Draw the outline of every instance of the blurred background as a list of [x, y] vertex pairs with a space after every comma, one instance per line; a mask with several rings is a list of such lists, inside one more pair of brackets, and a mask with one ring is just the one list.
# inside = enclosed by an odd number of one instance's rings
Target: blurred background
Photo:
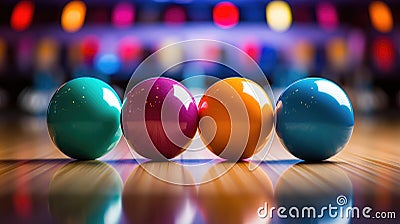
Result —
[[[362, 207], [368, 205], [379, 211], [399, 211], [399, 180], [400, 86], [400, 0], [377, 1], [363, 0], [290, 0], [282, 1], [260, 0], [88, 0], [84, 1], [52, 0], [21, 1], [17, 0], [0, 0], [0, 216], [4, 223], [44, 223], [59, 221], [84, 222], [85, 218], [96, 223], [118, 220], [123, 223], [139, 218], [139, 222], [149, 223], [146, 218], [163, 222], [177, 218], [184, 223], [189, 216], [196, 223], [237, 221], [241, 218], [254, 217], [256, 209], [264, 202], [279, 202], [320, 206], [335, 201], [338, 195], [347, 197], [350, 205]], [[152, 53], [170, 44], [191, 39], [210, 39], [229, 43], [246, 52], [262, 69], [277, 98], [282, 90], [296, 80], [309, 76], [325, 77], [338, 83], [350, 96], [356, 115], [356, 124], [352, 138], [345, 150], [330, 162], [322, 164], [305, 164], [291, 156], [275, 137], [265, 162], [251, 174], [242, 164], [235, 165], [229, 174], [213, 182], [193, 188], [166, 184], [143, 170], [133, 158], [125, 141], [121, 140], [115, 150], [94, 162], [72, 162], [53, 145], [47, 131], [45, 117], [48, 104], [53, 93], [63, 83], [79, 76], [93, 76], [110, 83], [122, 98], [131, 76], [139, 64]], [[232, 70], [220, 64], [193, 62], [174, 67], [162, 75], [181, 81], [192, 91], [207, 88], [207, 80], [189, 78], [204, 75], [220, 78], [238, 75]], [[240, 65], [251, 73], [251, 66], [219, 44], [210, 44], [191, 49], [171, 48], [164, 54], [159, 54], [154, 66], [162, 67], [175, 61], [183, 60], [194, 53], [223, 63]], [[209, 169], [192, 166], [190, 160], [199, 159], [199, 163], [215, 157], [208, 149], [200, 151], [202, 158], [194, 151], [188, 150], [177, 159], [188, 162], [185, 170], [173, 163], [159, 164], [145, 163], [152, 171], [195, 182], [222, 169], [218, 165]], [[320, 222], [347, 223], [351, 220], [324, 220]], [[364, 219], [352, 219], [353, 223], [369, 223]], [[192, 144], [203, 144], [198, 134]], [[227, 203], [206, 203], [210, 199]], [[370, 219], [370, 223], [377, 223], [378, 219]]]
[[[0, 4], [0, 115], [44, 115], [52, 94], [60, 84], [75, 77], [86, 76], [97, 77], [111, 84], [122, 97], [127, 84], [136, 67], [148, 56], [166, 45], [185, 40], [203, 38], [227, 42], [243, 50], [257, 62], [264, 72], [274, 90], [278, 92], [296, 80], [308, 76], [318, 76], [330, 79], [341, 85], [350, 96], [357, 114], [369, 116], [400, 117], [400, 1], [395, 0], [381, 1], [355, 0], [290, 0], [286, 1], [246, 0], [219, 1], [211, 0], [138, 0], [132, 1], [92, 0], [83, 1], [49, 0], [26, 1], [2, 0]], [[209, 63], [186, 63], [169, 71], [164, 75], [180, 80], [199, 75], [208, 75], [221, 78], [235, 75], [233, 71], [221, 65]], [[174, 60], [183, 60], [190, 51], [197, 51], [222, 62], [245, 63], [216, 44], [195, 49], [175, 48], [157, 58], [160, 66]]]

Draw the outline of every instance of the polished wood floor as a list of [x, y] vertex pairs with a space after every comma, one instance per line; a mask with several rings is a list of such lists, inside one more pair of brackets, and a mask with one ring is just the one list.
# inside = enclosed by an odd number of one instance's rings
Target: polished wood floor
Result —
[[[349, 143], [343, 151], [326, 162], [307, 164], [289, 155], [275, 139], [265, 160], [253, 170], [251, 164], [243, 162], [235, 164], [220, 161], [207, 163], [215, 157], [204, 149], [202, 159], [197, 158], [195, 152], [187, 152], [172, 162], [144, 162], [133, 158], [123, 138], [113, 151], [96, 161], [75, 161], [64, 156], [53, 145], [48, 135], [44, 119], [35, 117], [18, 117], [18, 119], [0, 119], [0, 223], [328, 223], [399, 223], [400, 218], [380, 219], [371, 217], [382, 211], [387, 216], [400, 216], [400, 120], [376, 120], [358, 117], [353, 135]], [[370, 219], [359, 217], [331, 217], [326, 214], [320, 218], [306, 218], [300, 219], [278, 218], [275, 210], [272, 217], [262, 213], [274, 206], [286, 208], [312, 206], [318, 210], [330, 204], [339, 208], [357, 207], [361, 209], [368, 206], [372, 208]], [[339, 196], [347, 203], [342, 204], [337, 201]], [[266, 217], [259, 218], [258, 211]]]

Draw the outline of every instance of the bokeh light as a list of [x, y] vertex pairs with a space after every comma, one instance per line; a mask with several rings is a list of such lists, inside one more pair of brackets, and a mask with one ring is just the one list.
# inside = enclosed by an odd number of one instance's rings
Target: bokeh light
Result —
[[326, 56], [329, 63], [332, 67], [338, 70], [340, 70], [345, 69], [348, 64], [348, 48], [347, 43], [344, 38], [340, 37], [335, 37], [328, 41], [326, 45]]
[[17, 66], [19, 70], [20, 71], [25, 72], [29, 71], [32, 67], [31, 66], [33, 65], [34, 57], [31, 56], [34, 55], [35, 42], [31, 35], [25, 35], [20, 39], [18, 40], [17, 47], [17, 51], [16, 56]]
[[288, 3], [284, 1], [272, 1], [267, 5], [266, 10], [266, 19], [269, 26], [272, 30], [279, 32], [283, 32], [289, 29], [292, 23], [292, 12], [290, 7]]
[[101, 54], [96, 57], [95, 62], [95, 66], [97, 70], [106, 75], [110, 75], [114, 74], [119, 71], [119, 70], [121, 66], [120, 60], [117, 55], [111, 53], [107, 53], [105, 54]]
[[112, 14], [112, 21], [115, 27], [124, 28], [131, 26], [133, 24], [135, 15], [135, 10], [134, 6], [130, 3], [126, 2], [120, 2], [122, 3], [118, 3], [115, 7]]
[[[7, 45], [6, 41], [2, 38], [0, 38], [0, 71], [3, 70], [6, 66], [7, 49]], [[0, 74], [1, 76], [1, 72]]]
[[362, 64], [364, 58], [366, 45], [366, 38], [364, 33], [360, 30], [356, 29], [349, 32], [348, 37], [349, 57], [350, 63], [354, 65], [358, 65]]
[[393, 19], [391, 11], [387, 4], [383, 2], [379, 1], [375, 1], [370, 3], [369, 8], [369, 12], [372, 26], [378, 31], [384, 33], [390, 32], [393, 28]]
[[186, 20], [186, 14], [185, 9], [179, 6], [172, 6], [167, 8], [164, 14], [164, 20], [165, 24], [170, 25], [179, 25], [183, 24]]
[[248, 55], [255, 61], [258, 62], [260, 61], [261, 53], [261, 46], [255, 41], [248, 41], [244, 44], [243, 48], [243, 51]]
[[321, 2], [317, 4], [317, 9], [316, 14], [317, 12], [317, 19], [320, 26], [325, 30], [331, 31], [337, 28], [339, 22], [338, 19], [337, 12], [335, 7], [332, 3], [328, 2]]
[[94, 35], [89, 35], [84, 38], [81, 43], [81, 52], [82, 58], [85, 63], [91, 63], [97, 54], [99, 50], [100, 45], [100, 41], [98, 37]]
[[135, 38], [133, 37], [127, 36], [129, 37], [125, 37], [119, 42], [118, 49], [118, 54], [122, 61], [124, 62], [128, 62], [137, 61], [140, 57], [142, 50], [140, 42]]
[[67, 50], [66, 54], [67, 64], [68, 68], [73, 69], [77, 67], [82, 63], [83, 59], [83, 57], [81, 47], [81, 42], [75, 41], [73, 41], [67, 45]]
[[395, 48], [394, 44], [392, 40], [386, 37], [380, 37], [376, 39], [375, 39], [372, 44], [372, 56], [376, 67], [380, 70], [384, 72], [388, 72], [392, 70], [394, 66], [395, 62]]
[[17, 31], [22, 31], [28, 28], [31, 24], [33, 19], [34, 11], [34, 3], [30, 1], [20, 1], [20, 2], [16, 4], [12, 12], [10, 24], [12, 28], [13, 29]]
[[239, 20], [239, 11], [238, 9], [233, 3], [229, 2], [219, 2], [213, 9], [213, 19], [215, 24], [220, 27], [225, 29], [230, 28], [231, 28], [237, 25]]
[[67, 3], [64, 8], [62, 12], [61, 23], [63, 29], [67, 32], [77, 32], [83, 25], [85, 20], [86, 14], [86, 6], [84, 2], [80, 1], [72, 1], [68, 3]]
[[203, 50], [199, 53], [203, 56], [202, 57], [209, 59], [208, 60], [214, 61], [221, 60], [222, 54], [222, 49], [220, 43], [210, 42], [203, 46]]
[[279, 57], [278, 54], [279, 53], [275, 47], [271, 45], [267, 44], [264, 44], [261, 49], [260, 66], [265, 73], [268, 74], [268, 73], [271, 74], [276, 67], [276, 66], [279, 62], [278, 57]]
[[293, 49], [293, 58], [292, 58], [294, 65], [295, 68], [300, 69], [306, 70], [313, 66], [314, 61], [315, 57], [315, 49], [314, 45], [310, 41], [306, 39], [301, 39], [303, 40], [298, 41], [294, 48]]
[[60, 47], [57, 41], [56, 40], [49, 37], [43, 37], [38, 43], [36, 47], [36, 62], [35, 62], [37, 69], [43, 70], [47, 70], [50, 69], [55, 66], [59, 63], [58, 59], [60, 54]]

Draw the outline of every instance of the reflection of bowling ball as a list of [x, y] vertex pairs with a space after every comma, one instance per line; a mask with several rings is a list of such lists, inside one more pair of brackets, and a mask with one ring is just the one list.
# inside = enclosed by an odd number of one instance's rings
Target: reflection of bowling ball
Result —
[[[341, 217], [338, 212], [338, 217], [329, 217], [329, 210], [325, 210], [322, 217], [317, 218], [321, 213], [322, 208], [326, 206], [329, 209], [329, 204], [338, 208], [337, 213], [342, 206], [344, 212], [348, 207], [352, 206], [353, 201], [352, 188], [352, 183], [346, 174], [342, 171], [340, 167], [333, 163], [309, 164], [301, 163], [293, 166], [283, 173], [276, 184], [275, 193], [275, 199], [278, 207], [283, 205], [287, 209], [285, 214], [289, 217], [279, 220], [284, 223], [347, 223], [351, 220], [345, 216]], [[297, 207], [301, 215], [303, 207], [313, 207], [316, 211], [316, 218], [309, 218], [308, 211], [304, 210], [306, 216], [294, 219], [289, 215], [288, 210], [293, 207]], [[348, 200], [345, 204], [342, 200]], [[341, 207], [339, 203], [344, 203]]]
[[[194, 184], [194, 180], [188, 171], [184, 167], [172, 162], [149, 162], [137, 167], [130, 175], [126, 182], [124, 187], [122, 200], [124, 213], [130, 223], [192, 223], [194, 218], [196, 209], [195, 204], [195, 187], [189, 184]], [[180, 183], [186, 183], [186, 186], [182, 185], [173, 184], [173, 182]]]
[[121, 200], [122, 182], [117, 172], [110, 166], [105, 163], [98, 161], [76, 161], [68, 164], [58, 170], [50, 182], [49, 191], [49, 205], [51, 213], [56, 222], [61, 223], [114, 223], [118, 221]]
[[[273, 196], [272, 184], [266, 173], [260, 168], [250, 171], [248, 167], [249, 164], [241, 162], [233, 165], [229, 163], [220, 163], [210, 168], [203, 179], [215, 179], [199, 186], [198, 197], [200, 210], [206, 223], [264, 223], [267, 221], [259, 218], [257, 214], [258, 208], [266, 203], [270, 206], [272, 203]], [[226, 171], [226, 166], [233, 166], [228, 172], [219, 177], [220, 174]]]

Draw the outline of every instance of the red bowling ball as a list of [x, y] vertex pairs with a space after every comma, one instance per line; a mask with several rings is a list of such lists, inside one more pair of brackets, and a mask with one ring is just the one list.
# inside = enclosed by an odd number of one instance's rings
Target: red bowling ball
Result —
[[163, 160], [175, 157], [184, 151], [191, 142], [197, 130], [198, 122], [197, 106], [193, 97], [187, 89], [183, 85], [176, 81], [168, 78], [152, 78], [141, 82], [134, 87], [126, 94], [123, 105], [122, 112], [122, 126], [124, 135], [131, 148], [139, 154], [144, 157], [155, 160]]

